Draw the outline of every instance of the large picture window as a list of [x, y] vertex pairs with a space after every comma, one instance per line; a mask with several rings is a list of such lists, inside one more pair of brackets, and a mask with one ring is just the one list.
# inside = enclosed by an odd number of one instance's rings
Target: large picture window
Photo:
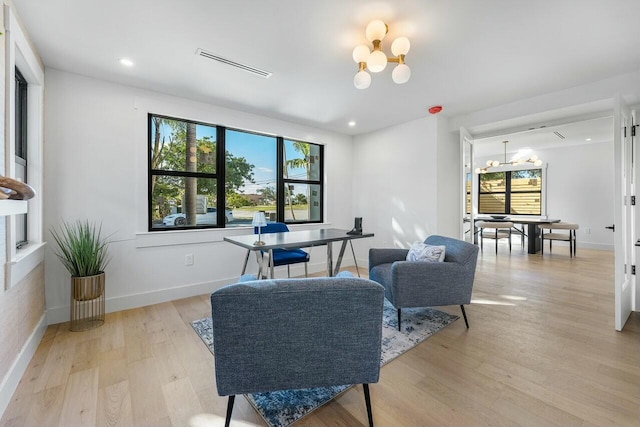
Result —
[[322, 180], [323, 150], [321, 145], [203, 123], [151, 114], [149, 120], [149, 231], [202, 228], [250, 226], [254, 213], [264, 211], [268, 220], [295, 223], [322, 222]]
[[526, 170], [519, 170], [487, 173], [479, 175], [479, 214], [539, 215], [542, 213], [542, 169], [528, 169]]

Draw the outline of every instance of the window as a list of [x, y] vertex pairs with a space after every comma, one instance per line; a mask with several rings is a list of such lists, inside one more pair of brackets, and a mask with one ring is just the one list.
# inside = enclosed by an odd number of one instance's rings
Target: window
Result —
[[[27, 111], [28, 113], [27, 104], [27, 82], [17, 67], [15, 70], [15, 178], [26, 183], [28, 178], [27, 173], [28, 166], [27, 163]], [[27, 214], [15, 215], [16, 227], [16, 248], [19, 249], [28, 243], [28, 221]]]
[[282, 205], [284, 209], [284, 217], [286, 222], [299, 222], [320, 221], [321, 217], [320, 203], [322, 199], [322, 187], [320, 179], [322, 175], [322, 146], [297, 141], [283, 140], [283, 190], [284, 196]]
[[157, 115], [149, 114], [149, 231], [202, 228], [250, 226], [254, 213], [263, 210], [268, 220], [295, 223], [322, 222], [322, 177], [323, 146], [315, 144], [219, 126]]
[[542, 211], [542, 169], [529, 169], [479, 174], [479, 213], [486, 214], [541, 215]]

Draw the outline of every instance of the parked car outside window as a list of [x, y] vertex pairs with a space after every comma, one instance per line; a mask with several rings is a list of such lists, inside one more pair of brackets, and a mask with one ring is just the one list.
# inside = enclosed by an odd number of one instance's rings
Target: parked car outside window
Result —
[[[217, 209], [212, 207], [209, 208], [207, 208], [207, 213], [196, 215], [196, 225], [217, 225]], [[186, 215], [183, 213], [177, 213], [165, 216], [162, 223], [166, 226], [187, 226]], [[233, 214], [231, 210], [225, 208], [225, 223], [233, 222]]]

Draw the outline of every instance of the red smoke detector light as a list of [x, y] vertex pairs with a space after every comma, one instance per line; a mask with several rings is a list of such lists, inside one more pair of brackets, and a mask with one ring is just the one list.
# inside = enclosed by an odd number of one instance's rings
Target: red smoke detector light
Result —
[[436, 114], [442, 111], [442, 106], [436, 105], [438, 106], [433, 106], [428, 109], [429, 113], [432, 114]]

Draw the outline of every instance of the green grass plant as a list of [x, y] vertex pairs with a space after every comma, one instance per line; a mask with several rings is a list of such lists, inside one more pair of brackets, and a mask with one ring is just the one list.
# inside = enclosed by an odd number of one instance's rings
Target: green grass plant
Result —
[[52, 227], [51, 233], [58, 246], [58, 250], [55, 250], [55, 253], [69, 272], [72, 277], [83, 277], [96, 275], [102, 273], [105, 269], [109, 262], [107, 250], [110, 242], [108, 238], [101, 236], [102, 226], [97, 226], [91, 223], [87, 220], [84, 221], [78, 220], [74, 222], [64, 222], [59, 231]]

